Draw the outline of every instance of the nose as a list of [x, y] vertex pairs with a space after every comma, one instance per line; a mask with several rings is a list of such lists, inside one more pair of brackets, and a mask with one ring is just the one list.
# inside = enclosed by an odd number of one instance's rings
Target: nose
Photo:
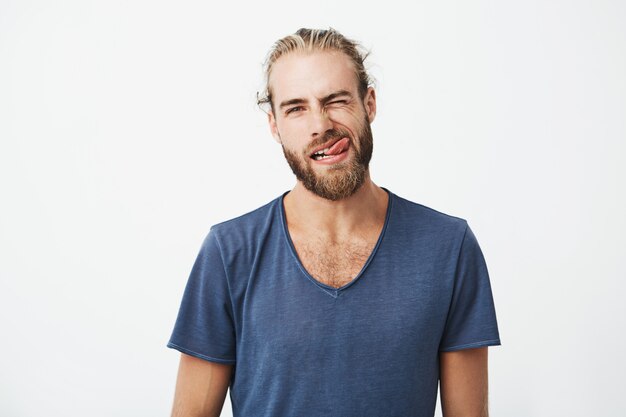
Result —
[[333, 129], [333, 124], [327, 112], [323, 109], [316, 112], [312, 112], [312, 117], [310, 129], [311, 129], [311, 136], [314, 138], [325, 134], [329, 130]]

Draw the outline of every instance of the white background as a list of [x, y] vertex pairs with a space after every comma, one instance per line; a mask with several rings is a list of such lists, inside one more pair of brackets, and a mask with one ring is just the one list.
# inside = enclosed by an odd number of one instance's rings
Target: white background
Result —
[[[469, 221], [488, 262], [503, 345], [490, 349], [490, 408], [493, 416], [624, 416], [626, 409], [623, 399], [625, 307], [623, 303], [625, 240], [626, 3], [619, 1], [439, 1], [406, 3], [347, 1], [229, 3], [144, 1], [0, 1], [0, 416], [169, 416], [180, 353], [166, 348], [189, 271], [210, 225], [258, 208], [296, 183], [254, 100], [262, 81], [262, 62], [273, 41], [302, 27], [333, 27], [371, 48], [370, 68], [377, 81], [379, 113], [374, 123], [373, 181], [401, 196]], [[231, 415], [228, 400], [222, 415]]]

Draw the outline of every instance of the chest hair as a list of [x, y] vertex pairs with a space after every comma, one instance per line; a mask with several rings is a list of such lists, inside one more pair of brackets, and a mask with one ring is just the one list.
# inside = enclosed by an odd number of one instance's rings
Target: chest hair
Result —
[[292, 238], [295, 247], [301, 262], [309, 274], [318, 281], [334, 288], [338, 288], [350, 282], [359, 274], [374, 248], [376, 241], [371, 239], [356, 239], [344, 242], [330, 242], [324, 239], [309, 236], [305, 238]]

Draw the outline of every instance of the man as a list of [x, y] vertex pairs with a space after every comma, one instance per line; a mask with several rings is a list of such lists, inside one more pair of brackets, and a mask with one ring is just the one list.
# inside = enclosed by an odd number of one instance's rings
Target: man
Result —
[[294, 188], [258, 209], [210, 228], [189, 278], [169, 346], [182, 352], [174, 402], [173, 416], [218, 416], [229, 386], [234, 417], [291, 416], [385, 417], [433, 416], [439, 380], [443, 415], [487, 417], [487, 346], [500, 344], [494, 305], [486, 265], [477, 241], [466, 221], [407, 200], [372, 182], [368, 168], [372, 152], [371, 124], [376, 114], [376, 94], [369, 81], [358, 45], [333, 30], [301, 30], [276, 42], [266, 62], [267, 90], [260, 103], [267, 103], [270, 129], [298, 180]]

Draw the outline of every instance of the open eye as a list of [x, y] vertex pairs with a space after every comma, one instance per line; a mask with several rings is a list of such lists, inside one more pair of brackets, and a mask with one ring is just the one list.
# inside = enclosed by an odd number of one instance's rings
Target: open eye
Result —
[[294, 107], [287, 109], [285, 113], [288, 114], [294, 113], [303, 110], [303, 107], [301, 106], [297, 106], [295, 107]]

